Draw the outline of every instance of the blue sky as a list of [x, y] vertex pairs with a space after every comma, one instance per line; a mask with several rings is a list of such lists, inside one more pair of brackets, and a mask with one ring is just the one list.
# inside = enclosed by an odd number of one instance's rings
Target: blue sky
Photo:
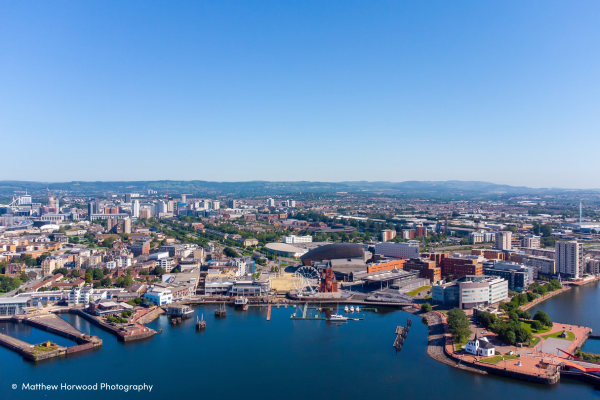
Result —
[[41, 181], [195, 179], [218, 181], [274, 180], [369, 181], [442, 180], [479, 180], [536, 187], [600, 187], [598, 156], [600, 128], [600, 3], [596, 1], [249, 1], [4, 1], [0, 3], [0, 179], [36, 180]]

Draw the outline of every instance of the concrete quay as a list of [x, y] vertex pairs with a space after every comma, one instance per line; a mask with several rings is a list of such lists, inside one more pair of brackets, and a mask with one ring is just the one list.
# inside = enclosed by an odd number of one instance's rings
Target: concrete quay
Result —
[[[542, 372], [538, 365], [544, 361], [544, 357], [522, 357], [518, 360], [512, 360], [504, 362], [499, 365], [488, 364], [477, 361], [476, 357], [457, 354], [454, 350], [453, 341], [448, 329], [445, 315], [437, 311], [433, 311], [428, 314], [436, 314], [436, 316], [432, 316], [426, 319], [441, 327], [430, 328], [428, 354], [433, 358], [448, 365], [473, 372], [491, 374], [538, 383], [551, 385], [556, 384], [560, 381], [560, 370], [557, 365], [551, 369], [547, 369]], [[439, 346], [443, 346], [443, 357], [440, 352]], [[521, 361], [523, 365], [517, 367], [517, 361]]]
[[6, 335], [0, 333], [0, 345], [10, 349], [20, 354], [26, 359], [32, 361], [39, 361], [61, 356], [76, 354], [82, 351], [100, 347], [102, 346], [102, 340], [95, 336], [91, 336], [84, 334], [73, 327], [66, 321], [52, 314], [29, 317], [28, 318], [18, 317], [13, 317], [12, 321], [16, 323], [22, 323], [72, 340], [78, 344], [68, 347], [59, 346], [53, 343], [50, 347], [44, 344], [40, 345], [34, 345], [16, 338]]
[[142, 325], [137, 323], [123, 324], [119, 325], [105, 322], [81, 310], [77, 309], [70, 312], [80, 316], [93, 324], [110, 333], [116, 336], [119, 341], [130, 342], [152, 337], [157, 332]]

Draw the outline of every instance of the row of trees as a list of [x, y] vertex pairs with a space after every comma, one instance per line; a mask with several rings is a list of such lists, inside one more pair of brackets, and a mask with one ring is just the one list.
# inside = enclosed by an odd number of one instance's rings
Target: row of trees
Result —
[[531, 332], [524, 328], [519, 320], [518, 315], [514, 312], [510, 314], [508, 319], [500, 319], [494, 314], [483, 312], [479, 315], [479, 322], [487, 329], [497, 334], [499, 339], [508, 344], [513, 345], [517, 343], [524, 343], [529, 341], [533, 338]]
[[529, 285], [529, 289], [534, 293], [544, 296], [549, 293], [557, 290], [562, 289], [562, 286], [558, 280], [552, 279], [551, 281], [543, 285], [538, 282], [535, 282]]
[[19, 288], [24, 281], [21, 278], [5, 276], [0, 275], [0, 292], [8, 292], [16, 289]]

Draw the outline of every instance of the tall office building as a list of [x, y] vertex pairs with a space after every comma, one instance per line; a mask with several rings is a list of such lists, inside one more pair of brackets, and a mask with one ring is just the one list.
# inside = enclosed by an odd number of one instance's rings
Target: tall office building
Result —
[[271, 198], [268, 198], [267, 201], [267, 206], [270, 207], [274, 207], [275, 205], [275, 200]]
[[181, 201], [182, 203], [186, 203], [187, 197], [186, 197], [187, 195], [186, 194], [182, 194], [181, 197]]
[[129, 204], [130, 203], [132, 202], [132, 197], [131, 193], [126, 193], [125, 196], [125, 203]]
[[160, 201], [156, 203], [156, 214], [166, 213], [167, 211], [167, 206], [165, 202], [164, 201]]
[[238, 208], [237, 207], [237, 201], [233, 199], [230, 199], [228, 202], [228, 207], [232, 209]]
[[382, 242], [386, 242], [395, 238], [397, 233], [396, 230], [391, 230], [387, 229], [381, 231], [381, 240]]
[[495, 241], [495, 245], [496, 249], [503, 250], [511, 250], [512, 246], [511, 247], [512, 237], [512, 232], [508, 231], [501, 231], [496, 233]]
[[167, 212], [171, 213], [175, 212], [174, 211], [175, 204], [174, 201], [170, 200], [167, 203]]
[[213, 201], [211, 204], [211, 208], [214, 210], [219, 210], [220, 208], [220, 201]]
[[132, 209], [132, 216], [135, 218], [139, 218], [140, 216], [140, 205], [138, 200], [134, 200], [133, 202]]
[[573, 278], [578, 278], [584, 273], [583, 248], [583, 244], [576, 241], [557, 241], [555, 245], [555, 258], [556, 270], [562, 276], [567, 276]]

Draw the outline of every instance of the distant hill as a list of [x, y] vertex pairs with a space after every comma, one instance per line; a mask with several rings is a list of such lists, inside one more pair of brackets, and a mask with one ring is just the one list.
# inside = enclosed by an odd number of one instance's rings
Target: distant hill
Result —
[[[27, 191], [32, 194], [40, 195], [48, 191], [75, 194], [103, 194], [133, 192], [144, 192], [150, 189], [164, 194], [168, 188], [169, 192], [174, 194], [187, 193], [191, 195], [201, 194], [242, 195], [313, 193], [332, 193], [341, 192], [358, 193], [362, 192], [371, 193], [383, 193], [391, 195], [429, 195], [443, 196], [466, 195], [470, 197], [480, 195], [513, 195], [522, 194], [537, 195], [566, 192], [566, 189], [538, 189], [519, 186], [504, 185], [477, 181], [421, 181], [387, 182], [351, 181], [343, 182], [312, 182], [308, 181], [282, 182], [258, 181], [236, 182], [215, 182], [195, 180], [189, 181], [164, 180], [160, 181], [87, 182], [81, 181], [52, 183], [21, 181], [0, 181], [0, 195], [6, 196], [11, 195], [17, 191]], [[585, 192], [596, 192], [594, 189]]]

